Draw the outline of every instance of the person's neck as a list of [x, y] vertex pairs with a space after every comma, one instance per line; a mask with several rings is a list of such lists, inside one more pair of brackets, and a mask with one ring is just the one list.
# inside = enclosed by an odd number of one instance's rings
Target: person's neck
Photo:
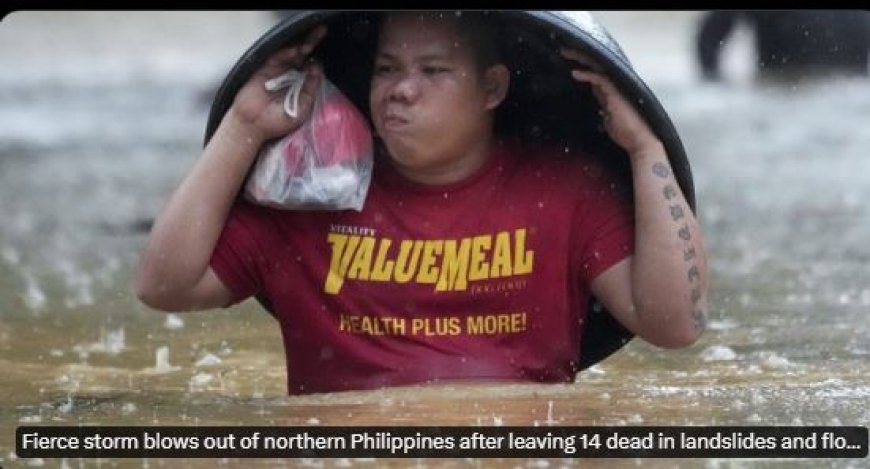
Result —
[[432, 186], [453, 184], [464, 180], [472, 176], [486, 164], [490, 156], [493, 143], [491, 139], [483, 139], [481, 142], [462, 155], [441, 166], [426, 168], [412, 168], [398, 164], [394, 159], [392, 162], [394, 169], [407, 179], [419, 184]]

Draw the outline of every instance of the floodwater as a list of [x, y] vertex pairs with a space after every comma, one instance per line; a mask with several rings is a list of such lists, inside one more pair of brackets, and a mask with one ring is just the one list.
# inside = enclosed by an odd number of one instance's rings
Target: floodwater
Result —
[[727, 84], [699, 83], [690, 54], [695, 12], [602, 12], [596, 15], [618, 40], [679, 128], [693, 167], [700, 217], [707, 239], [713, 285], [710, 330], [693, 348], [660, 350], [636, 340], [568, 385], [494, 385], [417, 387], [287, 398], [280, 335], [272, 319], [251, 302], [230, 310], [169, 316], [146, 309], [129, 292], [130, 273], [145, 238], [143, 230], [198, 154], [211, 91], [235, 60], [274, 20], [266, 12], [16, 12], [0, 23], [0, 328], [0, 466], [110, 467], [509, 467], [863, 467], [868, 460], [520, 460], [176, 460], [20, 460], [14, 454], [14, 428], [19, 425], [344, 425], [866, 425], [870, 418], [870, 271], [870, 213], [864, 201], [869, 200], [870, 83], [859, 79], [756, 86], [751, 79], [749, 35], [743, 30], [726, 51]]

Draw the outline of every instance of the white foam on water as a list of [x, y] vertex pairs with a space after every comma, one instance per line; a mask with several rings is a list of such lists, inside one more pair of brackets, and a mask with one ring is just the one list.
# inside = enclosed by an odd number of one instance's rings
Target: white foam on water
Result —
[[705, 362], [724, 361], [731, 361], [735, 360], [739, 357], [734, 350], [729, 347], [721, 345], [712, 345], [705, 349], [700, 355], [700, 359]]
[[185, 323], [183, 319], [176, 314], [172, 313], [167, 313], [165, 319], [163, 323], [163, 327], [170, 330], [177, 330], [183, 328]]
[[834, 399], [866, 399], [870, 398], [870, 386], [862, 385], [860, 386], [849, 386], [831, 389], [825, 389], [819, 390], [814, 393], [815, 397]]
[[733, 329], [739, 327], [740, 323], [733, 319], [727, 318], [725, 319], [713, 319], [709, 321], [708, 326], [708, 330], [715, 331], [719, 331]]
[[758, 358], [758, 362], [761, 367], [770, 370], [783, 370], [795, 367], [795, 364], [790, 361], [786, 358], [772, 351], [761, 352]]
[[222, 360], [217, 356], [211, 353], [207, 353], [195, 363], [194, 367], [204, 367], [213, 366], [222, 363]]
[[198, 372], [190, 378], [189, 382], [189, 386], [191, 389], [201, 387], [206, 385], [210, 383], [215, 379], [214, 375], [207, 373], [202, 372]]
[[73, 347], [73, 350], [83, 359], [87, 358], [92, 353], [104, 353], [110, 355], [117, 355], [126, 349], [126, 335], [124, 327], [120, 327], [112, 330], [101, 329], [100, 338], [95, 342], [87, 344], [80, 344]]

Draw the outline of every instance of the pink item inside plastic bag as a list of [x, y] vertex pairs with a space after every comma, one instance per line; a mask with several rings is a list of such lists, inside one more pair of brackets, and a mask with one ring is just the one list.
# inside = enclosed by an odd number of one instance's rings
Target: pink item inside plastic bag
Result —
[[357, 108], [330, 82], [324, 78], [310, 116], [302, 126], [292, 133], [263, 148], [245, 186], [245, 197], [258, 204], [285, 209], [314, 210], [339, 210], [348, 209], [361, 210], [370, 182], [373, 163], [373, 144], [371, 131], [367, 120]]

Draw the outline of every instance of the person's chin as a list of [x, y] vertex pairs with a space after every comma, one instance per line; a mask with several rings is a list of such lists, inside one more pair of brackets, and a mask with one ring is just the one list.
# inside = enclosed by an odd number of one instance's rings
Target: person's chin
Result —
[[384, 137], [382, 136], [386, 148], [392, 159], [403, 166], [414, 167], [425, 161], [425, 157], [420, 145], [408, 139]]

